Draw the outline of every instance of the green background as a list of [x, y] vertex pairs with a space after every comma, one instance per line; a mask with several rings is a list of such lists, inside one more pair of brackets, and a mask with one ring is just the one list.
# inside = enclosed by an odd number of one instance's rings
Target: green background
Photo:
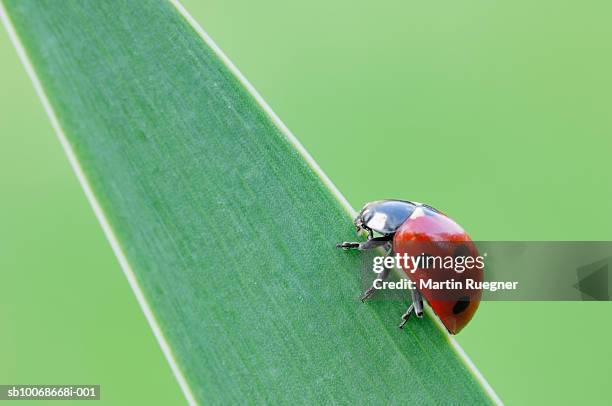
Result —
[[[483, 1], [425, 3], [413, 1], [348, 2], [307, 1], [183, 1], [186, 7], [243, 72], [356, 208], [368, 200], [392, 197], [428, 202], [456, 218], [477, 239], [524, 240], [612, 240], [612, 191], [607, 183], [611, 145], [612, 57], [610, 47], [612, 6], [602, 1], [517, 1], [505, 4]], [[0, 32], [0, 266], [0, 383], [101, 383], [103, 402], [133, 404], [137, 401], [164, 405], [184, 400], [56, 139], [41, 106], [4, 30]], [[472, 323], [457, 339], [506, 404], [609, 403], [612, 366], [610, 303], [488, 303], [484, 303]]]

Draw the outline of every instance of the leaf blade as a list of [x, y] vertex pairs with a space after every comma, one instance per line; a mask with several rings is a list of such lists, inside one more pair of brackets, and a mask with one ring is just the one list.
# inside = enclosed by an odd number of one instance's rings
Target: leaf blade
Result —
[[[239, 76], [169, 3], [146, 1], [134, 6], [127, 2], [76, 2], [63, 4], [27, 1], [4, 1], [69, 143], [92, 188], [92, 195], [125, 257], [143, 301], [153, 311], [151, 316], [177, 360], [176, 374], [185, 376], [184, 390], [190, 401], [244, 401], [275, 402], [370, 401], [388, 400], [446, 402], [450, 399], [481, 403], [490, 400], [433, 322], [427, 319], [402, 335], [394, 328], [402, 307], [396, 303], [357, 304], [356, 297], [360, 286], [358, 257], [335, 251], [334, 242], [352, 237], [352, 228], [346, 207], [291, 139], [281, 124], [275, 120]], [[405, 383], [385, 380], [388, 375], [414, 379]], [[239, 270], [235, 274], [223, 275], [226, 269]], [[228, 279], [240, 289], [228, 287]], [[151, 34], [150, 27], [162, 27]]]

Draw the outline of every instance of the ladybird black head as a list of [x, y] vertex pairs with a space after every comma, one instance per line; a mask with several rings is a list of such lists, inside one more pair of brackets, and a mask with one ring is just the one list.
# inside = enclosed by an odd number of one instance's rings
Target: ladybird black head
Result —
[[387, 235], [394, 233], [404, 221], [410, 217], [416, 207], [414, 203], [406, 201], [396, 200], [381, 200], [368, 203], [364, 206], [355, 220], [355, 226], [359, 229], [363, 228], [367, 230], [371, 230], [382, 234]]
[[470, 298], [466, 296], [462, 296], [454, 305], [452, 310], [454, 315], [461, 313], [467, 309], [469, 307], [470, 303]]

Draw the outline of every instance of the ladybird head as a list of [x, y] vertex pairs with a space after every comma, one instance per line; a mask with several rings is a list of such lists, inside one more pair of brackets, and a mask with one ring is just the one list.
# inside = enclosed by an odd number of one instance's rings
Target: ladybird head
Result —
[[370, 212], [367, 208], [368, 208], [368, 204], [366, 204], [354, 219], [354, 224], [358, 233], [362, 230], [364, 229], [368, 231], [369, 231], [369, 229], [367, 225], [367, 223], [371, 217], [371, 213]]
[[393, 234], [399, 227], [412, 213], [416, 206], [412, 202], [397, 200], [380, 200], [365, 204], [355, 219], [354, 222], [358, 232], [363, 229], [369, 232], [374, 231], [386, 235]]

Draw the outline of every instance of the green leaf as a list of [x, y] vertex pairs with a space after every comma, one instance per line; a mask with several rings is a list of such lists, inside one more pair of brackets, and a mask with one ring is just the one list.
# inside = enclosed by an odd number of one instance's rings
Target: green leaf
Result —
[[450, 337], [430, 317], [410, 323], [404, 332], [396, 328], [406, 303], [386, 302], [361, 303], [358, 299], [361, 288], [359, 255], [335, 250], [335, 242], [355, 238], [350, 207], [312, 160], [229, 61], [177, 3], [163, 1], [3, 0], [2, 16], [74, 168], [189, 403], [317, 403], [326, 402], [460, 404], [490, 403], [498, 400]]

